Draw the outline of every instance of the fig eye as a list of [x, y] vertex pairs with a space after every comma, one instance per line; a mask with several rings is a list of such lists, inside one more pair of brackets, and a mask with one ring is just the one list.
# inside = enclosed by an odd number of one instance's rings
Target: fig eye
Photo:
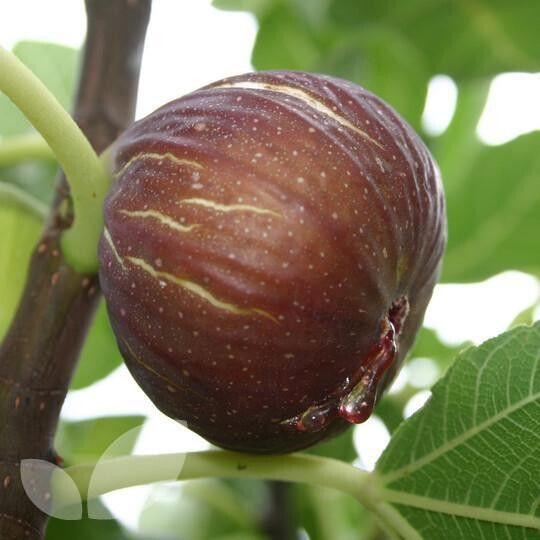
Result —
[[410, 348], [437, 279], [446, 239], [446, 218], [438, 169], [424, 144], [388, 105], [360, 87], [330, 76], [284, 71], [253, 73], [222, 80], [165, 105], [124, 132], [113, 146], [116, 181], [105, 203], [105, 229], [99, 248], [101, 283], [114, 330], [127, 366], [141, 387], [165, 414], [187, 422], [190, 428], [217, 445], [241, 451], [266, 453], [287, 452], [309, 446], [367, 419]]

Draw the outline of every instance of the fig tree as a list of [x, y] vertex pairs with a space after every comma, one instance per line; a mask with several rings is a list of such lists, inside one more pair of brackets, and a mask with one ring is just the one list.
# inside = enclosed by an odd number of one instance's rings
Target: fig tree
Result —
[[440, 174], [427, 148], [402, 118], [385, 102], [355, 84], [328, 76], [286, 71], [253, 73], [221, 80], [165, 105], [128, 129], [111, 148], [115, 182], [105, 202], [105, 226], [100, 245], [100, 277], [113, 328], [126, 364], [140, 386], [164, 413], [181, 421], [214, 444], [234, 450], [277, 454], [307, 447], [368, 418], [381, 394], [397, 372], [417, 333], [439, 272], [446, 236], [446, 219]]

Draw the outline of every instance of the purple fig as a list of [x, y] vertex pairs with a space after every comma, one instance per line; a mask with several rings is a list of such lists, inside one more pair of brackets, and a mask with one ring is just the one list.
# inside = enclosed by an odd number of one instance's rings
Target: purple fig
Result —
[[262, 453], [280, 453], [305, 448], [368, 418], [377, 400], [396, 374], [417, 333], [438, 275], [446, 238], [446, 218], [440, 174], [428, 150], [411, 128], [383, 101], [355, 84], [328, 76], [294, 72], [260, 72], [225, 79], [173, 101], [133, 125], [114, 144], [112, 155], [116, 180], [105, 203], [105, 228], [100, 245], [100, 278], [116, 337], [127, 365], [140, 386], [166, 415], [181, 420], [212, 443], [235, 450]]

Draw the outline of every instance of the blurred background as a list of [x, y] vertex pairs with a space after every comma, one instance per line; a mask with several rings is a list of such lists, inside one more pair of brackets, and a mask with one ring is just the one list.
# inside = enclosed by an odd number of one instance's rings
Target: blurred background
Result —
[[[403, 3], [396, 0], [155, 0], [144, 55], [137, 113], [138, 119], [168, 101], [222, 77], [258, 69], [294, 69], [333, 74], [358, 83], [387, 100], [422, 135], [441, 167], [448, 204], [449, 240], [441, 283], [437, 286], [422, 329], [407, 364], [371, 420], [310, 452], [336, 457], [371, 470], [396, 426], [425, 403], [434, 382], [440, 378], [457, 352], [469, 344], [477, 344], [516, 324], [532, 322], [540, 317], [540, 42], [534, 22], [540, 20], [540, 4], [536, 0], [513, 2], [478, 0], [472, 2], [412, 0]], [[345, 495], [308, 487], [219, 480], [139, 487], [110, 494], [101, 501], [115, 520], [50, 523], [47, 539], [141, 538], [203, 540], [239, 540], [272, 538], [276, 510], [289, 522], [293, 539], [384, 539], [369, 515]], [[97, 315], [63, 411], [56, 447], [68, 464], [99, 459], [111, 443], [124, 433], [122, 451], [157, 453], [206, 449], [208, 443], [158, 412], [123, 367], [102, 305]], [[82, 0], [16, 0], [0, 4], [0, 44], [12, 50], [37, 73], [68, 109], [71, 103], [86, 22]], [[43, 210], [52, 197], [56, 164], [45, 159], [14, 166], [0, 166], [0, 181], [24, 192], [32, 204], [28, 207], [15, 206], [0, 198], [0, 339], [5, 332], [23, 285], [26, 261], [43, 225]], [[0, 94], [0, 141], [32, 130], [23, 117]]]

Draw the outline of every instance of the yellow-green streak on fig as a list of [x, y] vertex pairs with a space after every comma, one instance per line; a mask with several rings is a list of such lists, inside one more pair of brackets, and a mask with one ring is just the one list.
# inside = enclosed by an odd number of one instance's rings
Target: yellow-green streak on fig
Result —
[[277, 319], [269, 313], [263, 310], [256, 308], [243, 308], [238, 306], [218, 299], [202, 286], [192, 281], [175, 276], [169, 273], [157, 270], [141, 258], [128, 256], [127, 260], [137, 267], [149, 274], [155, 279], [160, 280], [165, 280], [177, 285], [202, 298], [216, 308], [222, 310], [238, 315], [249, 316], [257, 315], [265, 317], [277, 323]]

